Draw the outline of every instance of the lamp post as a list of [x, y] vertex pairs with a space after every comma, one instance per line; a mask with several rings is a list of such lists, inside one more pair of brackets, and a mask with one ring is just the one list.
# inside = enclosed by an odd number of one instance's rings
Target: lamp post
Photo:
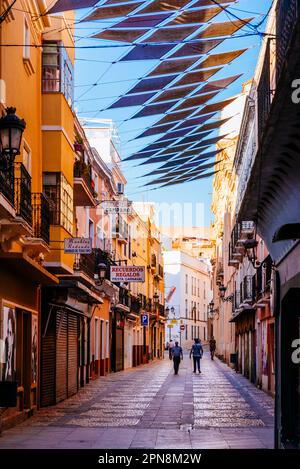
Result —
[[106, 277], [107, 267], [107, 266], [105, 263], [101, 262], [97, 265], [97, 271], [94, 275], [94, 278], [102, 285]]
[[16, 156], [20, 154], [20, 148], [23, 134], [26, 124], [24, 120], [19, 118], [15, 113], [17, 108], [11, 107], [7, 107], [6, 110], [6, 115], [0, 118], [0, 142], [1, 146], [0, 165], [0, 169], [3, 171], [7, 171], [11, 170], [13, 164]]
[[233, 304], [234, 299], [234, 295], [233, 293], [230, 295], [226, 297], [225, 298], [225, 294], [227, 289], [222, 283], [219, 287], [220, 299], [221, 297], [222, 302], [232, 302]]

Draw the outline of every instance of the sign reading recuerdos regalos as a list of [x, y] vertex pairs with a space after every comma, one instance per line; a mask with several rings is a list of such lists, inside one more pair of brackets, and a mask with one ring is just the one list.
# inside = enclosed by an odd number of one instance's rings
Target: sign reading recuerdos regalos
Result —
[[111, 282], [145, 282], [145, 267], [143, 266], [111, 266], [110, 268]]

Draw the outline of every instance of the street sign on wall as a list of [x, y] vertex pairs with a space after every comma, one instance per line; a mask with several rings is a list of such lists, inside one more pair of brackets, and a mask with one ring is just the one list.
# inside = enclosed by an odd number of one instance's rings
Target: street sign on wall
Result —
[[185, 330], [185, 325], [180, 325], [180, 330], [183, 331]]
[[64, 241], [64, 251], [65, 253], [76, 254], [90, 254], [92, 251], [92, 239], [90, 238], [65, 238]]
[[141, 317], [141, 325], [144, 326], [148, 326], [149, 324], [149, 315], [147, 314], [142, 314]]
[[143, 266], [111, 266], [110, 269], [110, 278], [111, 282], [145, 282], [145, 267]]
[[105, 212], [105, 213], [110, 214], [132, 214], [132, 205], [127, 203], [128, 202], [114, 201], [109, 201], [102, 205]]

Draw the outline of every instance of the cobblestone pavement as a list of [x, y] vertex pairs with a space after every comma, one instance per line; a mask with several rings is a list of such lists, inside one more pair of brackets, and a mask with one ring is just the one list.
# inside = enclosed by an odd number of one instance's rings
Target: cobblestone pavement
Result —
[[179, 375], [173, 375], [172, 364], [167, 357], [163, 360], [115, 374], [93, 381], [74, 396], [56, 406], [42, 409], [31, 418], [19, 425], [3, 433], [0, 439], [0, 448], [96, 448], [100, 449], [121, 448], [166, 448], [173, 449], [273, 448], [273, 437], [274, 403], [272, 398], [254, 386], [245, 378], [239, 375], [218, 360], [211, 361], [207, 352], [201, 362], [201, 374], [193, 374], [191, 362], [186, 354], [180, 366]]

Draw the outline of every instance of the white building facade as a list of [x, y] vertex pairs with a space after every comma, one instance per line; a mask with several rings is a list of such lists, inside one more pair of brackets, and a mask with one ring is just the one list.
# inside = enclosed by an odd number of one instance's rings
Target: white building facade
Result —
[[167, 317], [165, 342], [171, 342], [169, 340], [178, 341], [184, 349], [190, 349], [195, 338], [200, 338], [203, 344], [209, 340], [207, 322], [208, 303], [212, 300], [211, 277], [209, 265], [205, 262], [179, 250], [164, 251], [165, 292]]

